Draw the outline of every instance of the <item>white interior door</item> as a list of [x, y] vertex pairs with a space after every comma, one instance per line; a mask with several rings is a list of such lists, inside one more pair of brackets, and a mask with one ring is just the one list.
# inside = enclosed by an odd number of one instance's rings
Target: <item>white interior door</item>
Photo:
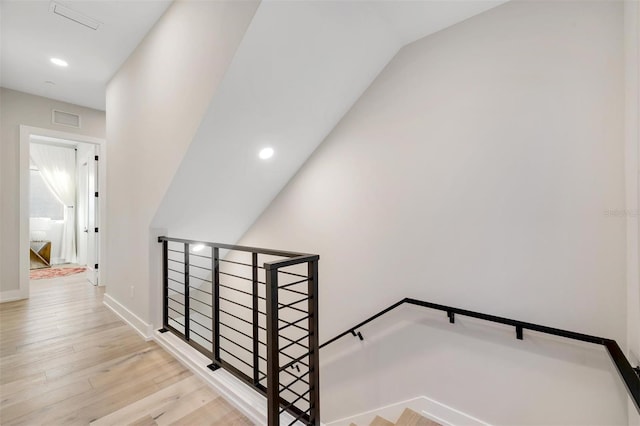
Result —
[[87, 161], [87, 250], [87, 278], [93, 285], [98, 285], [99, 251], [98, 252], [99, 242], [99, 230], [98, 226], [99, 222], [98, 214], [99, 210], [98, 205], [99, 201], [98, 184], [98, 159], [97, 147], [93, 147]]
[[77, 190], [78, 190], [77, 205], [77, 261], [79, 265], [86, 266], [87, 264], [88, 215], [87, 205], [88, 197], [87, 198], [88, 190], [88, 156], [86, 154], [78, 159], [78, 175]]

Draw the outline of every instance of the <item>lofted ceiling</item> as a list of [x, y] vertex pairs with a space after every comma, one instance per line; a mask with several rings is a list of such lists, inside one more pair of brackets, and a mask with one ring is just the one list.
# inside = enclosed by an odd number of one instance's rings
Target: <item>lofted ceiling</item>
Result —
[[[2, 0], [0, 4], [0, 86], [98, 109], [105, 110], [105, 88], [108, 81], [172, 2], [172, 0]], [[397, 0], [358, 2], [346, 0], [342, 4], [356, 3], [366, 16], [373, 12], [380, 20], [381, 31], [387, 32], [399, 45], [404, 45], [483, 11], [504, 1], [469, 1], [459, 0], [437, 1], [407, 1]], [[56, 4], [99, 24], [98, 29], [94, 30], [52, 12]], [[67, 61], [70, 65], [63, 69], [50, 63], [50, 57], [58, 57]]]
[[[406, 45], [499, 5], [508, 0], [349, 0], [333, 1], [311, 0], [262, 0], [192, 142], [154, 219], [153, 226], [168, 228], [175, 235], [234, 242], [242, 235], [401, 48]], [[100, 23], [96, 31], [52, 13], [50, 0], [0, 0], [1, 51], [0, 86], [104, 110], [106, 84], [170, 4], [170, 0], [54, 0]], [[260, 162], [256, 153], [264, 146], [274, 147], [276, 154], [269, 162]], [[191, 197], [193, 188], [209, 193], [210, 182], [217, 182], [215, 197]], [[51, 57], [59, 57], [69, 62], [68, 68], [58, 68], [49, 62]]]
[[[378, 1], [291, 1], [263, 0], [258, 9], [214, 97], [153, 221], [153, 227], [166, 228], [173, 236], [235, 243], [341, 119], [398, 51], [407, 44], [502, 4], [506, 0]], [[258, 158], [258, 152], [267, 145], [275, 150], [274, 157], [264, 162]]]
[[[115, 1], [93, 0], [64, 0], [55, 2], [64, 8], [57, 10], [68, 15], [81, 14], [72, 18], [80, 19], [89, 18], [88, 22], [97, 23], [99, 29], [95, 30], [52, 12], [54, 2], [37, 0], [1, 0], [0, 5], [0, 86], [101, 110], [105, 110], [105, 94], [106, 84], [171, 3], [171, 0], [137, 0]], [[49, 61], [53, 57], [64, 59], [69, 65], [65, 68], [58, 67]]]

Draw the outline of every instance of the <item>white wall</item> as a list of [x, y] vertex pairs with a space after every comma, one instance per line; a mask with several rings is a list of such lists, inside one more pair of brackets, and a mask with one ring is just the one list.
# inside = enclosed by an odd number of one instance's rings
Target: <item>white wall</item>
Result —
[[[625, 129], [626, 150], [625, 154], [626, 164], [627, 202], [625, 214], [627, 225], [627, 311], [628, 341], [630, 361], [635, 365], [640, 364], [640, 296], [639, 261], [638, 257], [640, 242], [640, 206], [638, 202], [640, 191], [639, 180], [640, 108], [640, 5], [637, 1], [625, 1], [625, 98], [626, 102]], [[638, 418], [636, 425], [640, 425], [640, 418]]]
[[[627, 204], [626, 208], [627, 230], [627, 314], [628, 357], [633, 365], [640, 365], [640, 262], [638, 256], [640, 245], [640, 187], [639, 183], [640, 145], [640, 4], [636, 1], [625, 1], [625, 101], [625, 131], [626, 149], [625, 156], [626, 162]], [[640, 417], [633, 403], [629, 403], [630, 424], [640, 426]]]
[[111, 80], [107, 88], [107, 130], [109, 167], [107, 181], [109, 192], [107, 218], [108, 229], [106, 277], [107, 291], [109, 296], [144, 322], [150, 322], [150, 224], [161, 200], [199, 124], [203, 114], [220, 82], [253, 15], [258, 3], [254, 1], [224, 1], [216, 2], [176, 1], [167, 11]]
[[455, 324], [450, 324], [445, 313], [407, 306], [360, 330], [366, 339], [363, 343], [349, 336], [321, 355], [321, 402], [323, 423], [420, 396], [425, 396], [492, 425], [559, 425], [598, 425], [607, 426], [627, 424], [626, 391], [604, 347], [525, 332], [523, 341], [515, 340], [515, 329], [457, 316]]
[[[321, 342], [403, 297], [407, 296], [615, 339], [626, 344], [626, 220], [610, 211], [625, 208], [623, 13], [622, 2], [537, 2], [511, 2], [407, 46], [398, 54], [239, 243], [320, 253], [320, 332]], [[555, 369], [537, 370], [546, 363], [521, 365], [523, 381], [542, 375], [545, 384], [529, 388], [509, 378], [508, 370], [492, 363], [484, 351], [472, 364], [495, 405], [479, 407], [476, 416], [500, 423], [536, 423], [544, 413], [558, 413], [557, 418], [570, 423], [585, 420], [580, 413], [562, 412], [550, 381]], [[445, 379], [426, 385], [425, 390], [448, 395], [444, 402], [464, 410], [474, 386], [449, 389]], [[626, 403], [614, 373], [608, 372], [603, 386], [617, 396], [602, 408], [613, 424], [625, 421], [620, 402]], [[499, 415], [501, 397], [512, 402], [517, 394], [524, 404], [532, 395], [546, 407], [521, 419], [516, 410]], [[389, 397], [390, 383], [370, 382], [378, 397], [368, 403], [375, 407]], [[325, 422], [352, 400], [344, 398], [324, 405]], [[602, 407], [599, 388], [590, 387], [581, 405]], [[412, 343], [408, 340], [393, 343], [398, 359], [411, 357]], [[385, 377], [410, 377], [402, 367], [388, 362]], [[371, 372], [379, 372], [381, 367], [364, 356], [358, 365]], [[447, 333], [430, 342], [434, 351], [447, 344]], [[582, 364], [578, 350], [561, 362]], [[583, 383], [575, 369], [568, 369], [576, 387]], [[594, 362], [597, 371], [608, 368], [606, 357]], [[461, 360], [476, 347], [471, 344], [458, 355]], [[518, 341], [500, 343], [517, 352]], [[486, 381], [500, 376], [500, 388]], [[333, 386], [323, 372], [325, 390]], [[517, 365], [516, 353], [504, 355]]]
[[[19, 241], [19, 231], [20, 227], [19, 212], [20, 189], [19, 182], [20, 125], [24, 125], [99, 138], [105, 138], [105, 112], [57, 101], [0, 87], [0, 150], [2, 163], [0, 168], [1, 218], [0, 261], [2, 274], [0, 276], [0, 293], [5, 294], [17, 291], [19, 287], [19, 262], [20, 258]], [[83, 126], [79, 129], [61, 125], [51, 124], [52, 108], [81, 115]]]
[[[402, 46], [423, 36], [437, 31], [504, 2], [482, 0], [447, 2], [395, 2], [353, 1], [333, 2], [317, 1], [265, 1], [261, 3], [219, 89], [214, 97], [153, 221], [154, 226], [169, 228], [172, 236], [222, 242], [235, 242], [258, 217]], [[275, 157], [267, 162], [258, 158], [258, 152], [266, 146], [274, 147]]]

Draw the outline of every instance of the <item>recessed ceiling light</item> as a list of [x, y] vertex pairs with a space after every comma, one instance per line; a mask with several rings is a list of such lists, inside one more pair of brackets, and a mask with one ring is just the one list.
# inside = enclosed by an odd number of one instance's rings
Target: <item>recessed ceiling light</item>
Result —
[[274, 154], [274, 149], [270, 147], [265, 147], [267, 148], [263, 148], [259, 153], [259, 157], [264, 160], [271, 158]]
[[61, 67], [67, 67], [68, 65], [68, 63], [66, 61], [59, 58], [51, 58], [50, 61], [54, 64]]

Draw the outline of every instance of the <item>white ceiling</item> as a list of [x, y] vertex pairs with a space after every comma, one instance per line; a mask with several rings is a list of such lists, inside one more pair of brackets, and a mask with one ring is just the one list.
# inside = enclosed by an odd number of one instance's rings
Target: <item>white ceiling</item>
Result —
[[[263, 0], [258, 9], [217, 91], [154, 219], [153, 226], [168, 229], [173, 236], [233, 243], [242, 235], [400, 49], [405, 45], [505, 2], [505, 0], [381, 1], [291, 1]], [[264, 163], [256, 155], [263, 146], [273, 146], [275, 156]]]
[[[212, 101], [154, 220], [154, 226], [169, 228], [173, 235], [233, 242], [241, 236], [400, 49], [406, 44], [450, 26], [501, 4], [507, 0], [431, 0], [417, 1], [389, 0], [297, 1], [263, 0], [246, 33], [227, 72]], [[0, 84], [6, 87], [104, 110], [105, 85], [169, 4], [169, 0], [131, 1], [80, 0], [63, 3], [103, 23], [97, 32], [50, 13], [48, 0], [1, 0], [2, 43]], [[267, 162], [260, 162], [256, 153], [266, 145], [274, 146], [277, 154]], [[59, 69], [49, 63], [50, 56], [58, 56], [70, 62], [68, 69]], [[216, 183], [215, 196], [193, 197], [194, 188], [210, 195], [212, 182]], [[55, 81], [55, 86], [45, 85], [46, 80]]]
[[504, 3], [510, 0], [372, 0], [360, 3], [368, 5], [371, 9], [384, 23], [380, 30], [394, 33], [398, 38], [398, 48], [448, 27]]
[[[0, 85], [4, 87], [98, 109], [105, 110], [105, 92], [106, 84], [170, 4], [172, 0], [127, 0], [115, 1], [93, 0], [64, 0], [57, 2], [102, 23], [96, 31], [50, 12], [50, 1], [34, 0], [2, 0], [0, 4], [0, 33], [1, 41], [0, 64]], [[70, 65], [66, 68], [60, 68], [50, 63], [51, 56], [65, 59]], [[50, 80], [54, 85], [45, 83]]]

